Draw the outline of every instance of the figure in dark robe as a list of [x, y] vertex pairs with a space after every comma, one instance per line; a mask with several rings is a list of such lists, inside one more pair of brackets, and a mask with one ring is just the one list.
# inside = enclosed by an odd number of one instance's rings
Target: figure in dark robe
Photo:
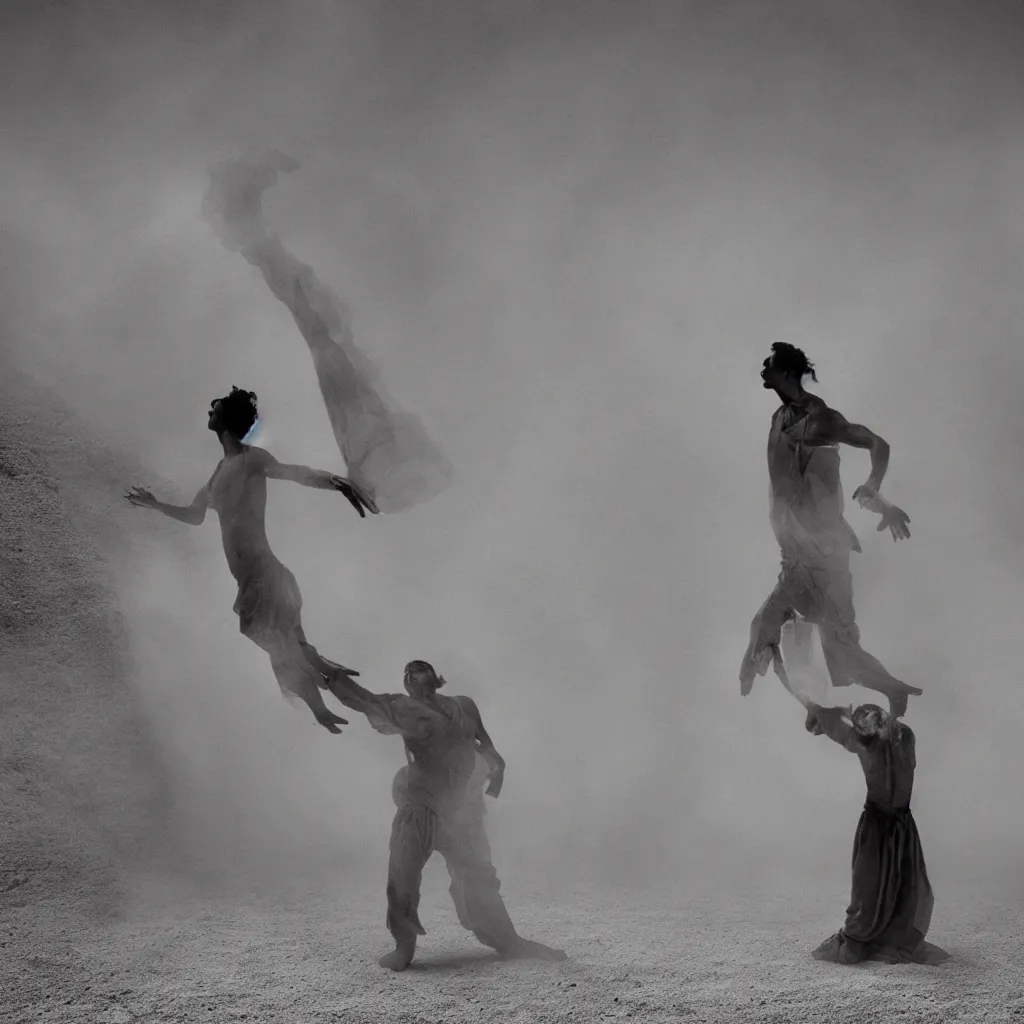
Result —
[[893, 715], [905, 714], [909, 695], [923, 692], [893, 677], [876, 658], [862, 648], [853, 605], [850, 554], [862, 549], [845, 516], [839, 468], [839, 443], [871, 451], [871, 472], [866, 482], [855, 490], [853, 496], [864, 507], [883, 516], [877, 530], [889, 530], [894, 540], [909, 538], [909, 516], [878, 493], [890, 460], [888, 443], [865, 427], [852, 424], [818, 397], [805, 391], [801, 383], [807, 373], [816, 380], [814, 368], [802, 351], [785, 343], [774, 343], [761, 372], [764, 388], [775, 390], [783, 403], [773, 416], [768, 443], [770, 521], [781, 550], [781, 569], [777, 584], [751, 623], [749, 644], [740, 669], [741, 694], [749, 694], [756, 676], [765, 674], [788, 623], [800, 660], [807, 660], [811, 626], [816, 626], [832, 685], [840, 687], [856, 683], [887, 696]]
[[910, 806], [916, 763], [914, 734], [910, 727], [876, 705], [868, 704], [854, 708], [822, 707], [806, 699], [806, 727], [813, 735], [825, 735], [859, 757], [867, 785], [867, 797], [853, 841], [851, 897], [843, 927], [812, 952], [815, 959], [850, 964], [872, 959], [895, 963], [941, 963], [949, 954], [925, 940], [931, 923], [934, 902], [918, 831]]
[[[402, 736], [408, 764], [396, 774], [391, 791], [397, 808], [391, 832], [387, 888], [387, 926], [395, 942], [395, 949], [380, 959], [380, 966], [399, 972], [408, 967], [416, 953], [417, 937], [426, 934], [418, 914], [422, 871], [433, 852], [439, 852], [445, 859], [451, 881], [450, 891], [461, 925], [505, 959], [565, 960], [565, 953], [519, 936], [505, 907], [484, 824], [484, 794], [497, 798], [503, 785], [504, 763], [489, 737], [475, 702], [467, 696], [446, 697], [437, 692], [445, 682], [426, 661], [412, 661], [406, 666], [404, 680], [405, 694], [376, 694], [359, 685], [344, 670], [327, 678], [328, 689], [346, 706], [365, 715], [373, 728], [382, 734]], [[477, 770], [480, 758], [488, 771], [483, 778]]]
[[362, 517], [378, 509], [353, 481], [330, 472], [301, 465], [281, 464], [266, 450], [244, 442], [257, 420], [257, 395], [235, 387], [230, 394], [211, 402], [207, 427], [218, 435], [224, 454], [210, 478], [187, 507], [158, 501], [149, 490], [134, 485], [124, 496], [134, 506], [153, 509], [189, 526], [202, 524], [210, 507], [218, 514], [227, 566], [239, 586], [233, 610], [238, 616], [240, 632], [268, 654], [282, 694], [305, 702], [320, 725], [336, 735], [347, 721], [328, 709], [321, 695], [325, 673], [339, 671], [337, 664], [324, 662], [305, 636], [301, 621], [302, 596], [293, 573], [272, 553], [266, 533], [265, 519], [268, 479], [287, 480], [308, 487], [341, 492]]

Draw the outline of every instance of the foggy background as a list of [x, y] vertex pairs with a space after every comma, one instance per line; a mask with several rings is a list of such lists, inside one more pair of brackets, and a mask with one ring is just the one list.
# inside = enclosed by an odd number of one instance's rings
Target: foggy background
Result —
[[[775, 582], [779, 555], [767, 519], [765, 440], [776, 401], [757, 377], [772, 340], [793, 341], [818, 365], [820, 396], [892, 444], [885, 494], [911, 514], [913, 539], [896, 547], [858, 507], [847, 513], [866, 550], [853, 563], [855, 598], [864, 644], [896, 675], [926, 689], [906, 718], [918, 734], [917, 816], [936, 894], [959, 878], [1019, 873], [1022, 839], [1021, 549], [1024, 213], [1020, 20], [1011, 3], [316, 2], [23, 4], [0, 45], [3, 340], [21, 365], [149, 467], [157, 498], [186, 504], [214, 469], [220, 449], [205, 425], [209, 401], [238, 385], [258, 392], [266, 446], [281, 460], [341, 470], [309, 355], [289, 316], [242, 257], [223, 249], [198, 214], [209, 162], [256, 147], [279, 147], [303, 164], [265, 195], [266, 222], [352, 306], [355, 336], [395, 398], [422, 417], [457, 467], [454, 486], [408, 514], [360, 520], [340, 496], [272, 482], [268, 510], [269, 542], [301, 583], [308, 638], [376, 690], [399, 690], [404, 662], [423, 657], [477, 702], [508, 767], [502, 799], [488, 804], [496, 864], [508, 887], [578, 881], [701, 885], [715, 874], [769, 886], [808, 876], [847, 891], [849, 846], [864, 790], [856, 759], [803, 731], [803, 712], [769, 675], [742, 701], [736, 677], [751, 618]], [[282, 701], [265, 655], [240, 635], [216, 521], [152, 534], [155, 517], [110, 493], [110, 514], [133, 540], [122, 583], [138, 689], [170, 787], [180, 863], [218, 877], [289, 870], [338, 885], [365, 863], [382, 876], [401, 744], [357, 719], [337, 738]], [[845, 494], [867, 477], [867, 453], [843, 451]], [[829, 693], [835, 703], [872, 699], [858, 690]]]

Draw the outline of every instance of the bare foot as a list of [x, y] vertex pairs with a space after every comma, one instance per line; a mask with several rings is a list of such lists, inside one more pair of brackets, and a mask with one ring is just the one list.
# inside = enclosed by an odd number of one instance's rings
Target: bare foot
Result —
[[504, 959], [530, 959], [556, 962], [565, 960], [568, 956], [565, 952], [528, 939], [520, 939], [515, 945], [500, 951], [499, 955]]
[[378, 962], [381, 967], [397, 972], [404, 971], [412, 961], [416, 946], [415, 940], [408, 942], [398, 943], [393, 951], [381, 957]]

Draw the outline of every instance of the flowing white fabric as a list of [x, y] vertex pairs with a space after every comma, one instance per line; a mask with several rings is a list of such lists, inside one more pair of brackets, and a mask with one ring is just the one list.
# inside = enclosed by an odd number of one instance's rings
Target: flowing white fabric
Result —
[[210, 186], [203, 203], [203, 215], [226, 247], [237, 252], [259, 269], [273, 294], [288, 308], [309, 348], [333, 432], [351, 480], [371, 496], [381, 513], [403, 512], [434, 497], [449, 486], [453, 466], [426, 432], [418, 418], [400, 408], [385, 392], [375, 367], [354, 344], [348, 306], [317, 278], [312, 268], [289, 253], [263, 223], [261, 204], [263, 191], [277, 180], [278, 173], [296, 170], [298, 163], [281, 153], [271, 153], [261, 158], [225, 161], [212, 168]]

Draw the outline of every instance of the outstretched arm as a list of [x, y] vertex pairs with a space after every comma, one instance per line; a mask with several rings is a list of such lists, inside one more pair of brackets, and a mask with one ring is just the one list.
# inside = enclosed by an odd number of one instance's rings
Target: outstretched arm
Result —
[[204, 486], [196, 495], [191, 504], [187, 506], [178, 506], [158, 501], [149, 490], [134, 485], [126, 492], [125, 497], [135, 507], [152, 508], [173, 519], [191, 525], [199, 525], [204, 521], [208, 505], [208, 487]]
[[365, 715], [370, 725], [377, 731], [386, 735], [400, 735], [416, 742], [424, 742], [428, 740], [437, 726], [445, 724], [443, 717], [422, 704], [403, 694], [377, 694], [357, 683], [347, 674], [336, 672], [326, 678], [325, 687], [346, 707]]
[[849, 714], [849, 709], [842, 707], [823, 707], [812, 702], [807, 703], [808, 712], [805, 726], [813, 735], [825, 735], [850, 752], [860, 753], [863, 746], [852, 726], [844, 717]]
[[478, 707], [472, 698], [463, 696], [456, 698], [474, 721], [476, 728], [476, 741], [477, 751], [485, 760], [490, 770], [486, 792], [490, 796], [497, 798], [502, 788], [505, 765], [505, 761], [497, 751], [482, 721], [482, 717]]
[[281, 463], [263, 449], [259, 449], [264, 458], [265, 473], [268, 478], [291, 481], [310, 488], [340, 491], [354, 507], [361, 517], [365, 517], [365, 509], [376, 514], [378, 510], [375, 504], [367, 494], [350, 480], [327, 471], [314, 469], [302, 465]]

